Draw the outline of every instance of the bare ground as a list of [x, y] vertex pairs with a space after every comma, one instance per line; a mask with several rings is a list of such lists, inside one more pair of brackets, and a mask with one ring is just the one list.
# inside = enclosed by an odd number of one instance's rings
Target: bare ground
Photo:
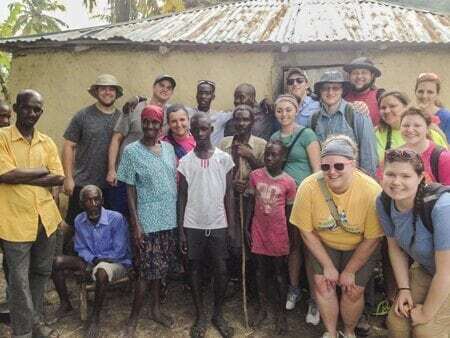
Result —
[[[171, 282], [167, 298], [162, 309], [172, 315], [176, 322], [176, 327], [171, 330], [163, 328], [148, 319], [148, 308], [143, 309], [137, 332], [137, 337], [189, 337], [189, 331], [194, 319], [194, 310], [190, 294], [180, 282]], [[110, 290], [102, 319], [102, 337], [118, 337], [124, 325], [131, 308], [132, 296], [131, 288], [126, 287]], [[270, 318], [263, 327], [256, 331], [246, 330], [243, 324], [243, 315], [241, 297], [237, 295], [226, 303], [224, 311], [226, 319], [235, 327], [236, 337], [247, 337], [263, 338], [275, 336], [273, 322]], [[307, 338], [320, 337], [323, 332], [322, 324], [316, 327], [305, 324], [304, 319], [306, 308], [306, 302], [300, 302], [296, 309], [288, 313], [289, 334], [285, 337], [302, 337]], [[76, 309], [72, 315], [61, 320], [52, 326], [58, 330], [60, 337], [69, 338], [83, 337], [84, 326], [79, 317], [77, 285], [73, 281], [68, 285], [72, 291], [73, 304]], [[56, 293], [52, 290], [47, 293], [45, 311], [47, 316], [51, 318], [58, 305], [58, 299]], [[371, 337], [386, 337], [386, 332], [381, 327], [382, 319], [375, 317], [371, 317], [372, 331]], [[10, 328], [0, 323], [0, 337], [10, 337]], [[207, 334], [207, 338], [220, 338], [218, 332], [210, 325]], [[0, 302], [4, 302], [4, 291], [5, 285], [3, 276], [0, 276]], [[210, 291], [205, 296], [206, 303], [213, 298]], [[249, 313], [252, 314], [253, 305], [249, 303]], [[90, 294], [91, 301], [94, 294]]]

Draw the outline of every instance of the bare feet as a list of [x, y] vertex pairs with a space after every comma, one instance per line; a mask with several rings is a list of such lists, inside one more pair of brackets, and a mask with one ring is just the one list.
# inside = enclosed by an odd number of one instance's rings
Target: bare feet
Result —
[[254, 328], [259, 328], [264, 321], [267, 317], [267, 312], [264, 308], [260, 308], [262, 309], [259, 309], [255, 316], [250, 322], [250, 326]]
[[137, 320], [129, 320], [127, 323], [125, 328], [122, 334], [121, 333], [121, 338], [134, 338], [137, 326]]
[[95, 321], [92, 321], [88, 326], [85, 334], [85, 338], [98, 338], [100, 335], [101, 328], [99, 323]]
[[190, 333], [190, 337], [193, 338], [204, 338], [207, 330], [207, 322], [206, 318], [202, 318], [204, 317], [197, 319], [193, 326], [191, 328]]
[[55, 312], [52, 318], [46, 321], [48, 325], [51, 325], [57, 322], [63, 318], [69, 316], [73, 313], [74, 310], [71, 304], [69, 303], [61, 303], [57, 310]]
[[288, 329], [286, 317], [284, 313], [281, 313], [277, 314], [275, 326], [275, 331], [276, 335], [283, 336], [287, 334]]
[[155, 322], [165, 327], [170, 329], [174, 327], [174, 323], [173, 319], [169, 316], [161, 312], [157, 313], [153, 312], [151, 312], [149, 318]]
[[228, 338], [233, 337], [234, 333], [234, 330], [222, 316], [216, 316], [212, 318], [212, 323], [214, 326], [219, 332], [223, 338]]

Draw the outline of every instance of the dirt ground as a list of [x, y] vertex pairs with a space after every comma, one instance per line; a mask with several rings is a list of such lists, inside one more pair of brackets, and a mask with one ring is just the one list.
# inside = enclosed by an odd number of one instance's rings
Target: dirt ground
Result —
[[[161, 337], [174, 338], [189, 337], [189, 330], [194, 318], [194, 310], [190, 294], [180, 282], [170, 282], [168, 289], [168, 295], [163, 307], [164, 311], [172, 315], [176, 322], [176, 327], [171, 330], [165, 329], [148, 319], [146, 307], [143, 311], [138, 327], [138, 337]], [[103, 314], [103, 326], [102, 337], [118, 337], [130, 312], [132, 299], [132, 294], [129, 287], [125, 286], [110, 291]], [[269, 318], [264, 326], [256, 331], [246, 330], [243, 324], [242, 298], [237, 295], [226, 303], [224, 311], [225, 316], [235, 328], [236, 337], [245, 337], [266, 338], [274, 336], [273, 321]], [[289, 331], [287, 337], [302, 337], [307, 338], [320, 337], [323, 332], [322, 324], [316, 327], [305, 324], [304, 319], [307, 304], [301, 300], [296, 309], [288, 313], [288, 321]], [[51, 326], [57, 329], [62, 338], [69, 338], [83, 337], [84, 326], [80, 319], [78, 308], [79, 303], [78, 299], [77, 286], [74, 282], [70, 282], [69, 287], [72, 292], [73, 305], [76, 309], [72, 315]], [[51, 318], [58, 305], [58, 299], [56, 293], [51, 290], [47, 293], [45, 310], [47, 318]], [[386, 337], [386, 332], [381, 327], [381, 319], [371, 316], [372, 332], [371, 337]], [[0, 304], [5, 301], [4, 291], [5, 285], [1, 271], [0, 273]], [[0, 337], [10, 337], [10, 329], [3, 324], [0, 324]], [[211, 326], [206, 334], [208, 338], [220, 338], [220, 334]], [[211, 291], [208, 291], [205, 300], [212, 299]], [[249, 313], [252, 314], [253, 305], [249, 303]], [[90, 294], [91, 301], [94, 294]]]

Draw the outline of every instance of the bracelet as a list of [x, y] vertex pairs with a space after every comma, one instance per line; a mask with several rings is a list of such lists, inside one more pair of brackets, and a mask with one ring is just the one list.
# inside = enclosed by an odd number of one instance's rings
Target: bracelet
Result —
[[411, 291], [411, 288], [407, 287], [403, 288], [398, 288], [398, 291], [405, 290]]

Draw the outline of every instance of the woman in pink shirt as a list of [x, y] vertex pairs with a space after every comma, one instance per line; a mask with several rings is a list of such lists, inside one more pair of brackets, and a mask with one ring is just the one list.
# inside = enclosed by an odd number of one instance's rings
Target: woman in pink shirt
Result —
[[400, 130], [404, 140], [405, 140], [405, 144], [403, 147], [414, 151], [420, 155], [425, 167], [425, 180], [428, 182], [438, 182], [445, 185], [450, 185], [450, 152], [436, 145], [429, 139], [428, 128], [432, 122], [430, 115], [426, 114], [421, 108], [411, 107], [402, 114]]

